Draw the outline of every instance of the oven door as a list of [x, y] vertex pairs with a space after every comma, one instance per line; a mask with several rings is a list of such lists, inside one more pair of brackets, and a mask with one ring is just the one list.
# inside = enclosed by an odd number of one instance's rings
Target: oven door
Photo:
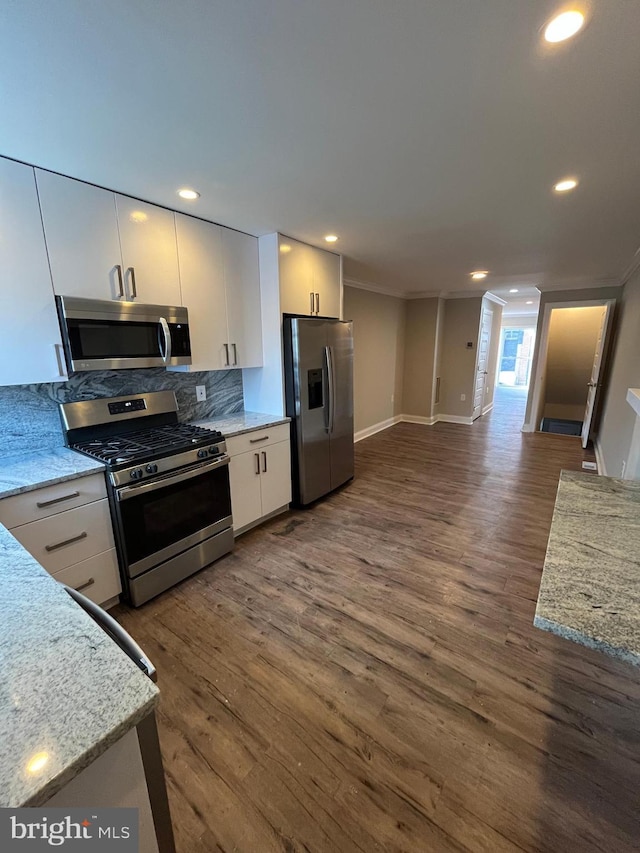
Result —
[[131, 579], [144, 572], [232, 526], [231, 504], [228, 467], [229, 457], [225, 456], [146, 482], [117, 489], [115, 493], [118, 532], [127, 574]]

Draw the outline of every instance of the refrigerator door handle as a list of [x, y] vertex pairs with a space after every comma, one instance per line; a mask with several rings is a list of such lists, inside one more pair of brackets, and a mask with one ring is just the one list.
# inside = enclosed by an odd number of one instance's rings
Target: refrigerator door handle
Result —
[[332, 348], [329, 346], [325, 346], [325, 355], [327, 366], [328, 394], [328, 422], [327, 431], [330, 435], [334, 429], [335, 410], [334, 395], [335, 383], [333, 357]]

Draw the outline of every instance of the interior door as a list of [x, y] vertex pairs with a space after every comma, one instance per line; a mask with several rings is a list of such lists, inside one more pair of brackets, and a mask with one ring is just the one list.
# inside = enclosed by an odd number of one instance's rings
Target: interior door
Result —
[[482, 320], [478, 350], [477, 368], [475, 381], [472, 420], [477, 419], [482, 413], [485, 394], [485, 386], [488, 373], [487, 367], [488, 363], [492, 316], [490, 312], [485, 309], [482, 313]]
[[608, 302], [604, 308], [598, 335], [590, 380], [588, 384], [588, 392], [581, 436], [582, 446], [585, 449], [591, 436], [591, 429], [601, 390], [605, 352], [611, 328], [613, 313], [613, 302]]
[[328, 327], [328, 337], [330, 380], [330, 412], [331, 487], [335, 488], [353, 477], [354, 473], [353, 395], [353, 349], [352, 322], [329, 322]]
[[291, 321], [295, 412], [295, 436], [297, 451], [300, 503], [308, 504], [331, 490], [331, 464], [329, 434], [329, 422], [327, 370], [325, 358], [325, 349], [327, 345], [327, 323], [319, 320], [298, 318]]

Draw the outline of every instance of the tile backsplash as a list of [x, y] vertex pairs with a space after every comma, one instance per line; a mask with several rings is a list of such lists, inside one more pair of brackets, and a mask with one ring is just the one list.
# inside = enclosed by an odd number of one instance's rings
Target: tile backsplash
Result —
[[[243, 410], [242, 372], [238, 370], [188, 373], [171, 372], [158, 368], [148, 369], [77, 373], [64, 383], [0, 387], [0, 457], [11, 456], [28, 451], [63, 445], [63, 438], [57, 404], [101, 397], [125, 396], [143, 392], [166, 390], [175, 391], [179, 407], [180, 421], [192, 421], [231, 414]], [[195, 385], [206, 385], [207, 401], [196, 402]]]

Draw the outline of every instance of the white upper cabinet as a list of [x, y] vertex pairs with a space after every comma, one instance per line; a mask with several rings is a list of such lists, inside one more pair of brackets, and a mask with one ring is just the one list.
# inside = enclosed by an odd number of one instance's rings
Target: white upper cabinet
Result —
[[178, 213], [175, 215], [181, 288], [183, 303], [188, 308], [192, 356], [191, 371], [219, 369], [226, 368], [230, 359], [227, 327], [225, 294], [220, 226]]
[[280, 301], [282, 313], [301, 314], [315, 314], [315, 307], [313, 291], [313, 261], [312, 248], [306, 244], [281, 236], [279, 240]]
[[49, 172], [36, 169], [36, 175], [43, 221], [54, 289], [58, 295], [103, 299], [129, 299], [124, 286], [124, 276], [115, 206], [115, 198], [112, 192]]
[[58, 324], [33, 167], [0, 158], [0, 311], [3, 317], [2, 332], [0, 336], [0, 385], [8, 385], [63, 381], [66, 377]]
[[259, 366], [262, 362], [262, 342], [257, 238], [182, 214], [176, 213], [176, 227], [181, 286], [183, 303], [188, 309], [193, 362], [189, 370], [213, 370], [241, 367]]
[[230, 356], [231, 365], [235, 367], [254, 367], [262, 365], [261, 297], [260, 292], [258, 249], [257, 238], [223, 227], [221, 233], [228, 330], [228, 341], [231, 349]]
[[124, 276], [127, 298], [145, 303], [174, 306], [182, 305], [181, 298], [174, 212], [160, 207], [116, 194], [116, 209], [124, 269]]
[[313, 289], [317, 316], [341, 317], [341, 269], [340, 256], [334, 253], [314, 248], [313, 277]]
[[341, 289], [340, 255], [279, 235], [279, 267], [281, 311], [285, 313], [335, 317], [340, 317]]

